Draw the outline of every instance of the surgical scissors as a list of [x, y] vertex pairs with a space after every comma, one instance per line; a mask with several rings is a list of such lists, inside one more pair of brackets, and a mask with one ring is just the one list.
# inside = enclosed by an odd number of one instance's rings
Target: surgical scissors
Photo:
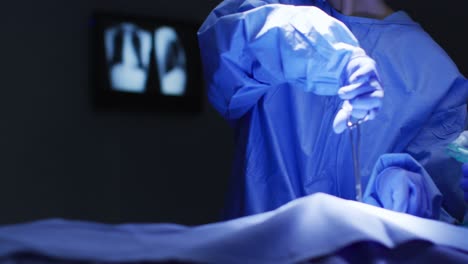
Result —
[[[347, 126], [349, 130], [351, 145], [352, 149], [352, 153], [354, 172], [355, 183], [356, 199], [357, 201], [362, 202], [362, 187], [361, 183], [360, 164], [359, 160], [360, 140], [360, 130], [359, 128], [360, 124], [364, 122], [366, 117], [356, 120], [358, 121], [353, 122], [350, 117], [347, 122]], [[355, 136], [353, 132], [353, 131], [356, 131]]]

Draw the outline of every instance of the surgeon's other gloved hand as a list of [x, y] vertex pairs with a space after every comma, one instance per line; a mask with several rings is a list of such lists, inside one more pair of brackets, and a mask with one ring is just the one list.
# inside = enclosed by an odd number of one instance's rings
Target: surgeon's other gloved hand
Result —
[[418, 216], [426, 217], [430, 216], [426, 213], [428, 209], [427, 193], [422, 182], [423, 180], [420, 174], [396, 167], [389, 167], [380, 173], [377, 177], [375, 184], [379, 199], [383, 207], [394, 211], [407, 213]]
[[384, 94], [378, 75], [375, 62], [372, 58], [368, 57], [362, 50], [362, 54], [356, 55], [349, 61], [345, 70], [343, 78], [343, 85], [338, 91], [338, 96], [344, 101], [341, 108], [335, 117], [333, 127], [335, 133], [341, 133], [346, 129], [348, 120], [360, 120], [365, 121], [374, 119], [382, 104]]
[[406, 213], [421, 217], [439, 219], [441, 204], [441, 194], [424, 168], [415, 161], [410, 155], [403, 153], [394, 153], [392, 154], [385, 154], [381, 156], [377, 162], [367, 186], [364, 196], [364, 202], [387, 209], [399, 212]]
[[468, 201], [468, 163], [464, 163], [462, 166], [463, 176], [461, 179], [461, 186], [464, 193], [464, 198], [467, 203]]

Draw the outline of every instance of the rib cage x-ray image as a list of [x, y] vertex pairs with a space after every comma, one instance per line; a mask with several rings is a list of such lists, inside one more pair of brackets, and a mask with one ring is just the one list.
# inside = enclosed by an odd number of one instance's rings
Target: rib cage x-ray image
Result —
[[151, 50], [151, 33], [141, 29], [135, 25], [130, 23], [122, 23], [105, 31], [105, 42], [106, 56], [108, 64], [111, 88], [118, 91], [138, 93], [145, 93], [146, 80], [147, 82]]
[[[124, 22], [105, 30], [105, 48], [111, 89], [119, 92], [142, 93], [148, 92], [148, 81], [149, 75], [157, 75], [159, 93], [165, 96], [182, 96], [186, 93], [187, 80], [186, 55], [183, 46], [175, 29], [168, 26], [162, 26], [158, 27], [152, 32], [135, 24]], [[150, 70], [150, 61], [153, 53], [154, 58], [155, 70]]]
[[175, 30], [170, 27], [164, 26], [155, 30], [154, 37], [155, 53], [157, 64], [161, 90], [162, 94], [177, 96], [184, 94], [186, 87], [187, 74], [186, 65], [186, 58], [184, 49], [179, 39]]

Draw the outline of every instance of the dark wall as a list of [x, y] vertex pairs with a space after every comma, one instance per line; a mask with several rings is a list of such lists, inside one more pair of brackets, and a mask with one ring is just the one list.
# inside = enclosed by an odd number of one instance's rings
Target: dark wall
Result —
[[[88, 71], [89, 61], [89, 36], [88, 17], [96, 9], [181, 19], [201, 23], [208, 13], [218, 2], [214, 0], [86, 0], [72, 1], [50, 0], [19, 0], [3, 3], [0, 12], [0, 74], [1, 78], [0, 115], [0, 225], [51, 217], [59, 217], [115, 223], [120, 222], [172, 222], [186, 224], [198, 224], [216, 221], [223, 202], [232, 153], [231, 131], [227, 125], [206, 103], [204, 112], [195, 116], [175, 116], [143, 114], [94, 112], [90, 101]], [[441, 5], [441, 1], [426, 1], [419, 3], [407, 1], [405, 5], [456, 61], [463, 72], [468, 74], [466, 44], [460, 40], [467, 22], [462, 13], [466, 8], [457, 8], [450, 4]], [[467, 6], [464, 0], [457, 4]]]
[[465, 15], [468, 8], [468, 2], [461, 0], [448, 0], [444, 1], [434, 0], [388, 0], [397, 6], [407, 11], [413, 19], [419, 22], [424, 29], [431, 35], [438, 44], [442, 46], [454, 61], [465, 76], [468, 76], [468, 55], [467, 42], [463, 39], [467, 32], [466, 28], [468, 25], [468, 17]]
[[59, 0], [21, 0], [4, 2], [0, 11], [0, 73], [1, 77], [0, 120], [0, 224], [54, 217], [110, 222], [173, 222], [187, 224], [196, 224], [215, 221], [221, 208], [231, 160], [231, 133], [226, 123], [206, 103], [203, 113], [194, 116], [95, 112], [90, 101], [88, 70], [89, 64], [89, 33], [88, 18], [95, 9], [174, 18], [200, 23], [218, 1], [102, 0], [63, 1]]

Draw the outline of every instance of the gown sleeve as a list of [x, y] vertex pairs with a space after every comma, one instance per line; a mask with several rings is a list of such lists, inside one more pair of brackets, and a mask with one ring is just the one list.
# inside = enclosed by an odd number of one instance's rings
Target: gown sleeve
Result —
[[226, 0], [219, 4], [208, 16], [198, 31], [198, 36], [205, 80], [208, 90], [208, 98], [215, 109], [225, 118], [229, 120], [239, 119], [254, 106], [267, 92], [272, 92], [282, 84], [287, 83], [292, 87], [322, 95], [335, 95], [343, 80], [342, 73], [350, 59], [365, 55], [357, 40], [344, 24], [332, 17], [316, 6], [307, 5], [301, 5], [302, 1], [264, 1], [252, 0], [242, 1]]

